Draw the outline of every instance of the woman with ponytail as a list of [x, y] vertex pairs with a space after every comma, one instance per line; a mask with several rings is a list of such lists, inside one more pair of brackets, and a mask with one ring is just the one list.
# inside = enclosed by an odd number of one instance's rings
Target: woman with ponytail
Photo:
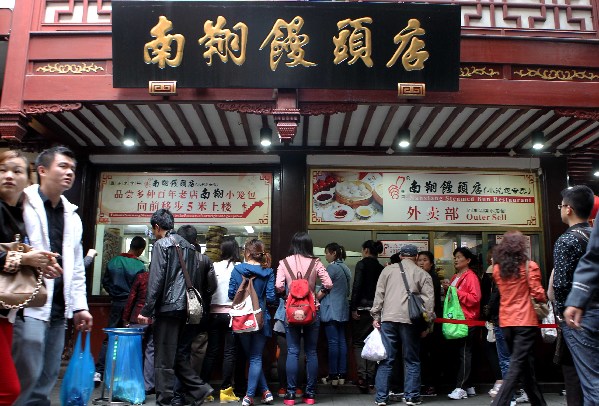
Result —
[[274, 273], [271, 267], [271, 259], [269, 254], [265, 252], [265, 247], [262, 241], [254, 238], [247, 241], [244, 247], [244, 262], [236, 265], [233, 269], [229, 283], [228, 297], [232, 300], [243, 280], [242, 276], [248, 278], [255, 277], [253, 283], [263, 315], [263, 328], [258, 332], [239, 334], [239, 339], [249, 361], [249, 366], [247, 390], [242, 402], [242, 406], [253, 406], [256, 390], [261, 396], [261, 403], [266, 404], [272, 404], [274, 398], [268, 387], [262, 367], [262, 356], [265, 343], [272, 333], [270, 323], [270, 314], [265, 304], [275, 304], [277, 301], [274, 289]]

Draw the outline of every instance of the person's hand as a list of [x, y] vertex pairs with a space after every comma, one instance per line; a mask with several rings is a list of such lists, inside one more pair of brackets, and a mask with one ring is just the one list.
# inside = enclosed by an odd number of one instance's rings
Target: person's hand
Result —
[[429, 334], [429, 330], [427, 329], [420, 333], [420, 338], [424, 338]]
[[92, 258], [96, 256], [97, 255], [97, 251], [94, 249], [89, 249], [86, 255], [87, 256], [92, 257]]
[[77, 330], [83, 331], [87, 332], [92, 330], [93, 322], [93, 318], [91, 314], [86, 310], [82, 310], [74, 314], [73, 318], [74, 320], [74, 325]]
[[58, 254], [49, 251], [37, 250], [33, 250], [22, 254], [21, 259], [21, 264], [38, 268], [43, 268], [56, 262], [56, 258]]
[[357, 311], [352, 311], [352, 319], [357, 320], [361, 319], [360, 318], [360, 316]]
[[374, 319], [372, 324], [374, 328], [379, 329], [380, 329], [381, 326], [380, 321], [376, 320], [375, 321]]
[[63, 271], [60, 265], [54, 261], [51, 265], [47, 265], [47, 266], [41, 269], [44, 276], [48, 279], [54, 279], [62, 275]]
[[583, 315], [584, 314], [584, 310], [580, 308], [570, 306], [565, 309], [563, 315], [564, 319], [567, 325], [572, 328], [576, 329], [580, 329], [581, 327], [580, 323]]
[[150, 318], [143, 316], [140, 314], [137, 319], [139, 324], [143, 324], [145, 325], [150, 324]]

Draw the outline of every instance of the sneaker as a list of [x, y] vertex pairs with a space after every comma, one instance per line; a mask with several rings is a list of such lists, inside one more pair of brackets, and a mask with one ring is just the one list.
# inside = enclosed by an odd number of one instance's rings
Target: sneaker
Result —
[[284, 397], [287, 392], [285, 388], [280, 388], [277, 393], [278, 397], [280, 398], [284, 398]]
[[100, 372], [95, 372], [94, 375], [93, 382], [94, 380], [94, 385], [96, 388], [99, 387], [102, 381], [102, 374], [98, 373]]
[[333, 387], [337, 387], [339, 384], [339, 376], [337, 375], [335, 375], [331, 377], [331, 384]]
[[422, 404], [422, 400], [420, 396], [416, 397], [410, 398], [404, 398], [404, 401], [406, 405], [418, 405]]
[[375, 405], [378, 406], [387, 406], [387, 403], [384, 401], [375, 401]]
[[517, 404], [515, 400], [511, 400], [513, 401], [510, 401], [510, 406], [517, 406]]
[[272, 404], [272, 403], [274, 400], [274, 398], [271, 392], [272, 391], [267, 390], [263, 392], [263, 393], [261, 401], [262, 404]]
[[475, 388], [474, 387], [470, 387], [466, 389], [467, 396], [469, 397], [476, 396]]
[[205, 398], [204, 402], [214, 402], [215, 398], [213, 397], [215, 396], [209, 395]]
[[282, 402], [286, 405], [290, 405], [291, 406], [295, 405], [295, 402], [296, 394], [295, 394], [291, 392], [287, 392], [284, 397], [284, 401]]
[[530, 403], [528, 396], [524, 390], [521, 390], [519, 396], [517, 396], [515, 401], [516, 401], [517, 404], [526, 403]]
[[315, 404], [315, 398], [314, 394], [309, 393], [305, 393], [302, 398], [304, 404], [312, 405]]
[[237, 402], [241, 399], [240, 398], [236, 396], [233, 390], [233, 387], [228, 387], [228, 388], [220, 390], [220, 403]]
[[344, 374], [339, 374], [338, 377], [338, 384], [340, 385], [344, 385], [346, 380], [346, 375]]
[[421, 392], [421, 396], [428, 397], [432, 397], [437, 396], [436, 389], [432, 386], [427, 386], [429, 387], [425, 387]]
[[389, 400], [397, 402], [401, 402], [403, 397], [403, 392], [397, 392], [389, 391], [389, 395], [388, 396]]
[[489, 394], [491, 398], [494, 398], [498, 393], [502, 385], [501, 383], [495, 383], [493, 386], [493, 388], [489, 390], [488, 394]]
[[295, 395], [296, 393], [296, 397], [300, 397], [303, 396], [304, 392], [301, 389], [297, 388], [296, 387]]
[[456, 388], [447, 396], [451, 399], [458, 400], [462, 399], [466, 399], [468, 396], [467, 392], [465, 391], [461, 388]]
[[248, 396], [244, 396], [244, 397], [242, 401], [242, 406], [253, 406], [254, 404], [254, 402], [252, 398]]

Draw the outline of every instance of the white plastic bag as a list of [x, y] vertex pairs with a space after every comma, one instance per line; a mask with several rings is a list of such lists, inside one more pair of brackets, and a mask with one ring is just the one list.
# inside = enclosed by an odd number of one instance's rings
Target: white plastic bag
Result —
[[496, 340], [494, 328], [494, 324], [490, 322], [486, 321], [488, 322], [485, 322], [485, 326], [487, 329], [487, 334], [486, 338], [488, 342], [492, 343], [496, 342]]
[[[554, 343], [557, 338], [557, 328], [541, 328], [541, 332], [544, 343]], [[550, 300], [547, 304], [548, 304], [549, 311], [548, 315], [542, 320], [541, 324], [555, 324], [554, 308]]]
[[361, 353], [361, 357], [367, 360], [376, 362], [381, 361], [387, 358], [387, 354], [384, 346], [382, 340], [381, 334], [379, 329], [375, 328], [368, 336], [364, 341], [365, 345]]

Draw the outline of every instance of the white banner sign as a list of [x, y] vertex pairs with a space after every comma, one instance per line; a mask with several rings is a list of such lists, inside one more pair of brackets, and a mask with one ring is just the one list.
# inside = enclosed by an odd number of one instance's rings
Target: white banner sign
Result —
[[420, 241], [398, 240], [380, 240], [383, 245], [383, 252], [379, 255], [382, 257], [391, 257], [392, 254], [398, 253], [401, 248], [405, 245], [411, 244], [416, 246], [419, 252], [429, 250], [428, 241]]
[[183, 219], [190, 224], [223, 224], [270, 225], [272, 173], [205, 173], [199, 174], [177, 173], [126, 173], [106, 172], [101, 174], [99, 204], [97, 224], [148, 224], [151, 216], [155, 211], [161, 208], [169, 209], [176, 219]]
[[436, 226], [460, 226], [539, 227], [539, 195], [536, 175], [531, 173], [490, 172], [390, 171], [354, 171], [327, 169], [313, 169], [311, 173], [310, 208], [310, 224], [324, 224], [345, 223], [353, 225], [376, 224], [387, 225]]

